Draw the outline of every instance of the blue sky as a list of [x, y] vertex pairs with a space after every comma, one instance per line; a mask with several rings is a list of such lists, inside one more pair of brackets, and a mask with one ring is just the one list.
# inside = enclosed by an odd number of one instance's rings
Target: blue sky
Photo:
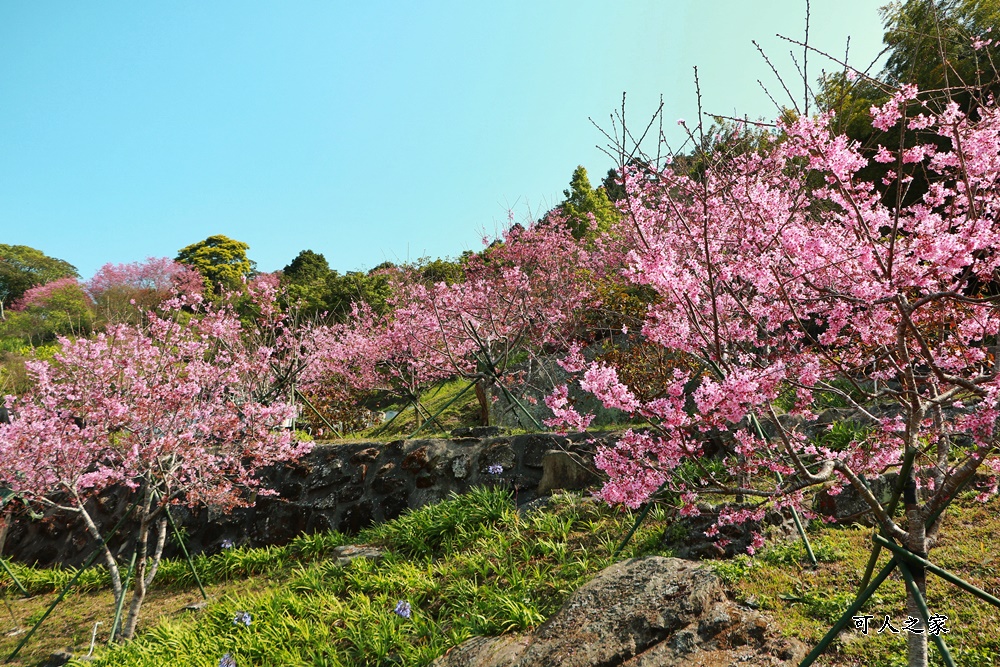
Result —
[[[802, 38], [806, 0], [701, 0], [441, 2], [241, 1], [203, 2], [8, 2], [0, 4], [0, 243], [29, 245], [71, 262], [85, 279], [102, 265], [176, 254], [180, 248], [217, 233], [250, 243], [249, 255], [264, 272], [282, 268], [303, 248], [320, 252], [341, 272], [428, 256], [456, 256], [505, 226], [509, 209], [521, 220], [558, 204], [576, 165], [585, 165], [595, 184], [614, 163], [596, 147], [606, 142], [589, 118], [605, 127], [627, 91], [629, 117], [638, 125], [655, 109], [662, 93], [668, 120], [696, 118], [692, 66], [698, 65], [706, 112], [772, 118], [776, 110], [756, 82], [760, 78], [783, 104], [782, 89], [750, 41], [756, 38], [790, 81], [797, 80], [789, 49], [774, 33]], [[812, 0], [810, 43], [841, 57], [850, 34], [851, 62], [863, 68], [880, 52], [882, 31], [875, 0]], [[811, 58], [809, 74], [837, 66]], [[673, 140], [681, 138], [675, 122], [665, 127]]]

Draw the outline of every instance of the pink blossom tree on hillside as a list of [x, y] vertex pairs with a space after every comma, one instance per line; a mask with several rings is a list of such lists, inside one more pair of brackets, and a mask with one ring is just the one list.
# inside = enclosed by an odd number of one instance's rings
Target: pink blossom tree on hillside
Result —
[[32, 344], [50, 342], [58, 335], [85, 335], [91, 331], [93, 323], [93, 302], [81, 284], [73, 277], [64, 277], [29, 289], [11, 307], [11, 316], [4, 326], [6, 335], [21, 335], [28, 339]]
[[[968, 117], [952, 102], [936, 112], [918, 102], [916, 89], [907, 87], [872, 112], [874, 128], [885, 132], [901, 124], [912, 148], [898, 151], [883, 145], [874, 159], [895, 164], [885, 182], [903, 193], [920, 169], [927, 189], [906, 194], [911, 205], [884, 201], [881, 188], [856, 176], [867, 163], [856, 144], [829, 131], [830, 114], [780, 124], [774, 142], [764, 150], [706, 154], [703, 172], [692, 177], [674, 169], [626, 171], [624, 215], [619, 233], [630, 238], [629, 278], [656, 291], [643, 331], [648, 340], [696, 361], [697, 372], [677, 370], [659, 398], [642, 402], [607, 364], [570, 363], [581, 373], [581, 385], [611, 406], [650, 420], [652, 431], [627, 432], [615, 447], [600, 451], [596, 462], [610, 477], [601, 494], [604, 499], [637, 507], [664, 485], [683, 498], [682, 513], [697, 513], [698, 495], [711, 493], [760, 499], [758, 506], [719, 515], [718, 524], [762, 517], [766, 506], [804, 506], [804, 490], [817, 485], [851, 486], [870, 507], [882, 535], [923, 558], [938, 540], [942, 511], [981, 469], [997, 474], [998, 381], [996, 347], [1000, 316], [995, 297], [1000, 270], [1000, 111], [990, 99]], [[824, 446], [805, 433], [816, 421], [814, 398], [831, 395], [848, 404], [869, 430], [841, 447]], [[715, 429], [731, 438], [724, 476], [703, 465], [705, 432]], [[900, 473], [893, 500], [883, 505], [864, 480], [891, 470]], [[548, 401], [558, 415], [553, 422], [579, 426], [586, 418], [567, 406], [559, 390]], [[910, 665], [926, 665], [927, 635], [909, 634]], [[700, 471], [695, 481], [671, 474], [684, 462]], [[909, 589], [906, 614], [920, 619], [917, 596]], [[791, 392], [791, 418], [778, 415]], [[924, 593], [923, 570], [913, 570], [917, 588]], [[904, 508], [901, 518], [892, 512], [901, 495]], [[996, 493], [996, 479], [980, 496]]]
[[148, 312], [169, 298], [180, 295], [191, 297], [202, 292], [204, 288], [201, 276], [195, 269], [166, 258], [149, 257], [145, 261], [122, 264], [104, 264], [84, 286], [94, 301], [99, 317], [108, 322], [136, 322]]
[[519, 357], [564, 348], [580, 326], [584, 309], [594, 299], [589, 278], [600, 269], [584, 241], [577, 240], [562, 221], [554, 218], [525, 228], [515, 226], [505, 234], [503, 240], [470, 259], [465, 268], [466, 280], [452, 285], [441, 282], [429, 287], [413, 284], [396, 290], [402, 295], [394, 313], [396, 349], [407, 346], [419, 362], [423, 374], [458, 375], [478, 384], [479, 399], [485, 402], [485, 388], [495, 386], [516, 403], [508, 385], [511, 365]]
[[59, 508], [79, 515], [89, 534], [101, 546], [117, 603], [125, 597], [124, 573], [88, 509], [88, 501], [112, 485], [124, 485], [134, 490], [137, 556], [131, 602], [120, 636], [132, 638], [144, 596], [156, 573], [166, 538], [168, 506], [210, 504], [224, 509], [246, 504], [244, 491], [260, 489], [255, 473], [263, 466], [300, 456], [309, 448], [278, 428], [294, 409], [284, 400], [264, 401], [260, 397], [273, 380], [274, 350], [264, 346], [248, 347], [244, 326], [229, 307], [198, 312], [186, 325], [172, 317], [184, 300], [175, 300], [163, 314], [151, 313], [143, 324], [116, 324], [90, 339], [61, 340], [62, 349], [52, 362], [28, 362], [36, 387], [25, 396], [6, 399], [14, 418], [10, 424], [0, 426], [0, 482], [30, 503]]
[[364, 423], [362, 402], [376, 391], [386, 388], [386, 380], [379, 366], [385, 357], [385, 319], [377, 316], [366, 303], [354, 304], [351, 316], [345, 322], [313, 327], [309, 336], [304, 338], [304, 347], [309, 361], [299, 378], [299, 389], [307, 395], [316, 409], [332, 416], [338, 429], [347, 430]]

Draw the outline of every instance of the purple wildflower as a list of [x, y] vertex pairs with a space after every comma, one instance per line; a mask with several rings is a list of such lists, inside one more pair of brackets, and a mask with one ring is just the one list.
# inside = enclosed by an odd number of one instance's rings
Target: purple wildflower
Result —
[[403, 618], [409, 619], [411, 616], [411, 605], [406, 601], [400, 600], [395, 607], [394, 612], [398, 615]]
[[220, 660], [219, 667], [237, 667], [237, 663], [233, 657], [230, 653], [226, 653]]
[[503, 473], [503, 466], [498, 464], [494, 464], [487, 467], [487, 472], [492, 475], [499, 475]]
[[239, 611], [235, 616], [233, 620], [233, 625], [238, 625], [242, 624], [249, 628], [252, 620], [252, 617], [250, 613], [245, 611]]

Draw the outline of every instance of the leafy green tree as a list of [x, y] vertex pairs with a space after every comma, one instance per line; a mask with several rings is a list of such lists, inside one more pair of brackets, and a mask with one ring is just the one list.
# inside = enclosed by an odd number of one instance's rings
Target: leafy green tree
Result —
[[240, 289], [243, 279], [250, 277], [255, 269], [255, 263], [248, 259], [246, 252], [249, 248], [248, 244], [235, 240], [223, 235], [213, 235], [200, 242], [182, 248], [176, 258], [177, 262], [193, 267], [201, 274], [212, 293], [217, 296], [226, 290], [236, 291]]
[[[923, 92], [920, 102], [936, 102], [932, 107], [949, 100], [957, 101], [967, 114], [971, 110], [973, 89], [979, 91], [979, 98], [1000, 93], [1000, 80], [996, 66], [1000, 61], [1000, 0], [907, 0], [889, 3], [880, 9], [885, 32], [883, 38], [888, 57], [879, 78], [893, 85], [914, 84]], [[846, 134], [874, 151], [877, 143], [898, 148], [899, 132], [883, 135], [871, 128], [869, 108], [886, 102], [893, 90], [876, 80], [851, 71], [826, 74], [820, 79], [817, 101], [821, 109], [836, 111], [834, 130]]]
[[392, 292], [389, 275], [390, 270], [374, 269], [367, 273], [354, 271], [341, 274], [332, 270], [326, 281], [325, 303], [327, 312], [334, 320], [344, 321], [351, 312], [352, 306], [355, 302], [363, 302], [368, 304], [376, 314], [385, 314], [388, 309], [387, 303]]
[[301, 304], [301, 312], [306, 315], [314, 315], [326, 309], [327, 287], [327, 282], [330, 277], [331, 270], [327, 261], [323, 255], [310, 250], [302, 250], [282, 271], [282, 283], [286, 286], [290, 302]]
[[[887, 205], [906, 206], [920, 199], [928, 189], [925, 173], [918, 171], [907, 184], [888, 177], [902, 168], [897, 160], [879, 161], [873, 159], [878, 153], [888, 151], [898, 156], [902, 150], [912, 148], [916, 140], [913, 133], [903, 132], [903, 122], [884, 132], [872, 127], [870, 110], [887, 102], [898, 86], [914, 84], [920, 92], [918, 99], [911, 102], [905, 110], [906, 117], [939, 112], [949, 103], [955, 102], [966, 115], [991, 95], [1000, 94], [1000, 78], [994, 65], [1000, 61], [1000, 29], [994, 37], [993, 30], [1000, 27], [1000, 0], [907, 0], [889, 3], [880, 9], [888, 58], [878, 78], [870, 78], [852, 70], [826, 74], [820, 79], [816, 101], [821, 110], [836, 112], [831, 128], [860, 143], [863, 156], [869, 159], [868, 166], [859, 172], [858, 177], [875, 185]], [[943, 136], [924, 140], [936, 144], [938, 150], [945, 150], [947, 141]]]
[[627, 195], [624, 185], [619, 182], [620, 178], [618, 169], [610, 168], [602, 182], [603, 188], [610, 201], [615, 202], [624, 199]]
[[422, 281], [426, 284], [432, 284], [443, 282], [450, 286], [456, 283], [463, 282], [465, 278], [464, 266], [462, 261], [453, 261], [439, 258], [432, 260], [424, 258], [418, 261], [416, 268], [420, 275]]
[[914, 83], [922, 90], [936, 90], [967, 86], [979, 88], [985, 84], [990, 92], [997, 92], [995, 64], [1000, 56], [1000, 32], [993, 34], [992, 28], [1000, 29], [1000, 0], [909, 0], [889, 4], [881, 9], [886, 31], [883, 40], [890, 51], [883, 74], [901, 83]]
[[325, 280], [330, 271], [329, 264], [323, 255], [310, 250], [302, 250], [282, 271], [283, 276], [289, 283], [307, 284], [319, 280]]
[[604, 187], [593, 189], [586, 170], [583, 166], [578, 166], [573, 173], [569, 189], [564, 190], [565, 201], [559, 207], [575, 238], [583, 238], [609, 229], [619, 216], [617, 209], [609, 198]]
[[8, 307], [23, 296], [31, 288], [65, 277], [80, 277], [74, 266], [63, 260], [50, 257], [41, 251], [28, 246], [0, 244], [0, 314], [2, 316], [4, 307]]

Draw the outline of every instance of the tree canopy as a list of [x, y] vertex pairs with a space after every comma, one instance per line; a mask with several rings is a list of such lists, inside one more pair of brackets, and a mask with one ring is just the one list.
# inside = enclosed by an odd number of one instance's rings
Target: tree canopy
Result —
[[0, 244], [0, 305], [7, 307], [19, 299], [31, 288], [65, 277], [79, 278], [79, 274], [74, 266], [63, 260], [47, 256], [44, 252], [28, 246]]
[[580, 238], [608, 230], [619, 215], [614, 204], [609, 198], [603, 186], [595, 189], [591, 185], [586, 169], [579, 165], [573, 172], [569, 189], [564, 190], [565, 201], [559, 208], [575, 238]]
[[218, 295], [227, 290], [237, 290], [244, 279], [250, 277], [255, 269], [255, 264], [247, 256], [248, 244], [222, 235], [213, 235], [200, 242], [182, 248], [178, 253], [176, 261], [194, 268], [201, 274], [214, 294]]

